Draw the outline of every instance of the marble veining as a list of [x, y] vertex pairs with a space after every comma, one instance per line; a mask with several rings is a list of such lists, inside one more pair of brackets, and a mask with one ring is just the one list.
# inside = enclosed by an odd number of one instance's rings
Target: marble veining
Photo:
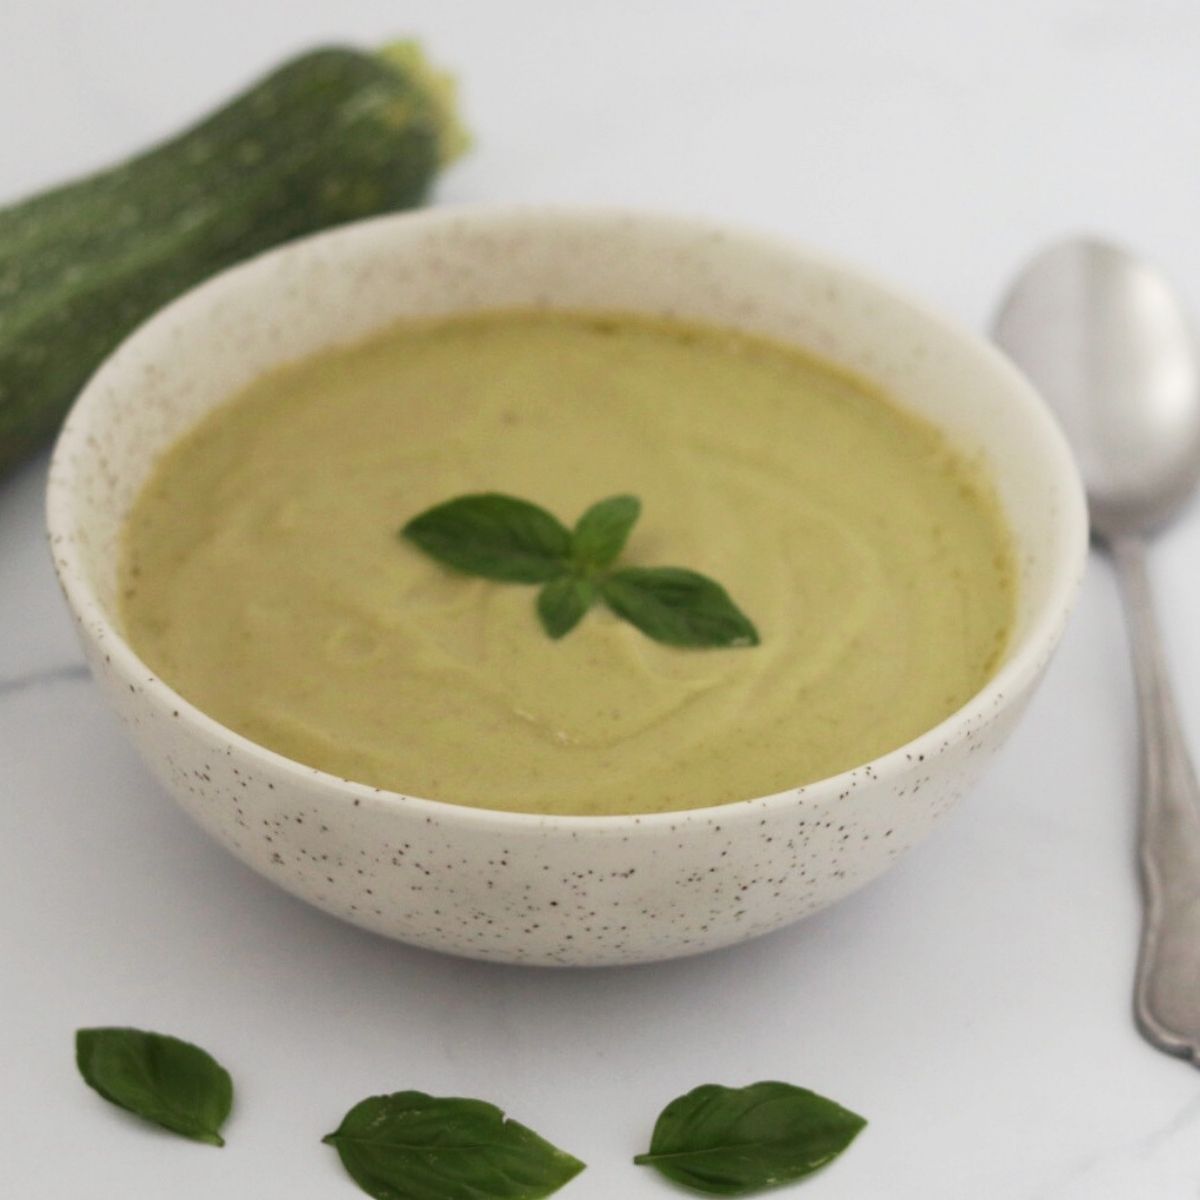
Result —
[[1196, 1168], [1200, 1153], [1200, 1090], [1166, 1120], [1149, 1129], [1089, 1154], [1057, 1173], [1054, 1182], [1033, 1192], [1027, 1200], [1172, 1200], [1177, 1197], [1200, 1197], [1200, 1171]]
[[0, 675], [0, 700], [5, 700], [30, 690], [56, 684], [81, 684], [91, 676], [85, 663], [81, 662], [77, 663], [56, 665], [9, 676]]

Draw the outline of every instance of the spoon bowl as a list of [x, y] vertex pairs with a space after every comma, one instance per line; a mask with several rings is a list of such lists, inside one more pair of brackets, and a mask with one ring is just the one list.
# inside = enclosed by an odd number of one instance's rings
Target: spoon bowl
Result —
[[1104, 537], [1151, 531], [1165, 523], [1192, 493], [1200, 476], [1200, 353], [1191, 324], [1173, 289], [1158, 272], [1118, 246], [1092, 237], [1059, 242], [1036, 257], [1011, 288], [994, 326], [996, 341], [1009, 351], [1056, 412], [1075, 451], [1087, 489], [1094, 533]]

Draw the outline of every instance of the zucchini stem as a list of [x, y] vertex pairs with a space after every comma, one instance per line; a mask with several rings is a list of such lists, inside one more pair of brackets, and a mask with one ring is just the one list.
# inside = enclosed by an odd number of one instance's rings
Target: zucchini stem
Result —
[[413, 79], [427, 99], [438, 134], [438, 166], [444, 166], [461, 156], [471, 145], [471, 134], [459, 119], [457, 99], [457, 81], [453, 75], [433, 66], [416, 40], [401, 40], [387, 44], [376, 51], [376, 55], [385, 62], [400, 69]]

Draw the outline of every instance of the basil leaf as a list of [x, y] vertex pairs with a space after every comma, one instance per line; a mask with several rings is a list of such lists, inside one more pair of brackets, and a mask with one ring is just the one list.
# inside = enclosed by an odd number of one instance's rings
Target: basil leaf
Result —
[[598, 502], [588, 509], [576, 523], [572, 540], [574, 557], [581, 565], [601, 568], [609, 566], [620, 554], [641, 511], [640, 499], [631, 495], [617, 495]]
[[759, 641], [756, 629], [719, 584], [705, 576], [687, 569], [666, 567], [662, 568], [629, 568], [617, 571], [602, 581], [601, 588], [604, 599], [616, 613], [653, 639], [676, 646], [723, 647], [757, 645]]
[[538, 615], [545, 630], [552, 638], [559, 639], [572, 630], [584, 616], [595, 600], [595, 586], [589, 581], [577, 576], [565, 576], [547, 583], [540, 590], [537, 602]]
[[349, 1110], [338, 1129], [322, 1140], [336, 1148], [348, 1173], [365, 1192], [378, 1200], [538, 1200], [553, 1193], [584, 1169], [584, 1164], [548, 1143], [525, 1127], [509, 1119], [495, 1106], [475, 1099], [435, 1098], [415, 1090], [366, 1098]]
[[85, 1081], [103, 1097], [118, 1106], [185, 1137], [216, 1146], [225, 1145], [219, 1131], [232, 1108], [232, 1083], [228, 1072], [201, 1048], [170, 1036], [127, 1028], [90, 1028], [76, 1031], [76, 1062]]
[[706, 1084], [674, 1100], [664, 1109], [655, 1126], [650, 1151], [633, 1159], [639, 1165], [651, 1165], [675, 1182], [712, 1195], [734, 1196], [795, 1181], [838, 1157], [867, 1123], [863, 1118], [806, 1089], [779, 1082], [762, 1082], [738, 1089]]
[[400, 532], [432, 557], [461, 571], [499, 581], [533, 583], [554, 579], [567, 571], [571, 548], [571, 534], [555, 516], [536, 505], [501, 493], [483, 493], [464, 496], [430, 508], [409, 521]]

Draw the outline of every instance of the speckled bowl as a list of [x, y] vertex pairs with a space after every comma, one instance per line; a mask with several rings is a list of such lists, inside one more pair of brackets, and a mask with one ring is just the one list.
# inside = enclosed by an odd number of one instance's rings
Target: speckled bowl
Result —
[[[145, 760], [183, 807], [223, 845], [280, 886], [338, 916], [396, 939], [458, 954], [510, 962], [599, 965], [661, 959], [711, 949], [764, 933], [831, 903], [882, 872], [956, 801], [1013, 727], [1058, 641], [1083, 568], [1087, 524], [1079, 479], [1063, 439], [1031, 387], [990, 347], [860, 273], [789, 244], [695, 220], [611, 211], [461, 208], [376, 219], [302, 241], [225, 272], [167, 307], [135, 333], [99, 370], [76, 403], [54, 453], [47, 498], [53, 557], [92, 670]], [[266, 369], [412, 314], [446, 313], [509, 305], [620, 309], [704, 319], [789, 340], [874, 379], [990, 468], [1019, 547], [1020, 611], [1008, 656], [993, 681], [959, 711], [912, 743], [845, 774], [786, 792], [724, 806], [662, 815], [577, 818], [491, 812], [380, 791], [311, 769], [254, 744], [201, 713], [151, 672], [123, 638], [117, 612], [117, 547], [125, 514], [159, 454], [211, 408]]]

